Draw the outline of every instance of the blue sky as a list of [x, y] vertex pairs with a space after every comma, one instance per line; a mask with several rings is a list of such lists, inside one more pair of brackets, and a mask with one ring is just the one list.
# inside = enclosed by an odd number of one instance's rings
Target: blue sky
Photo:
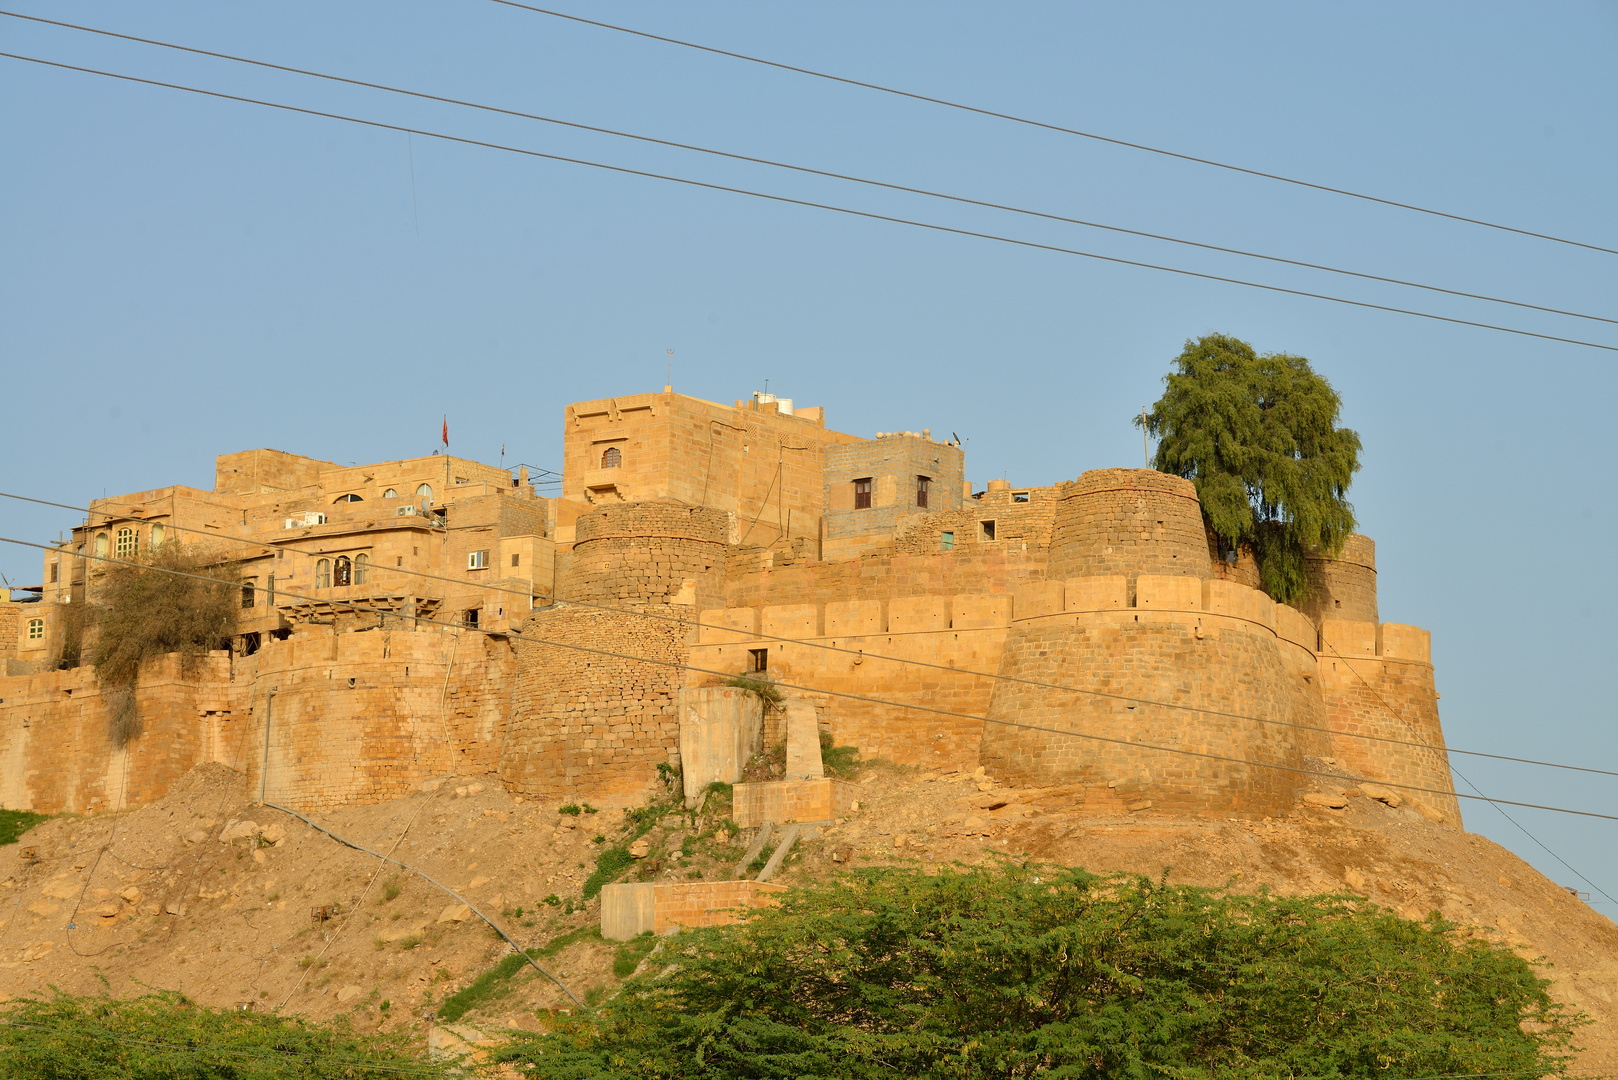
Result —
[[[1309, 358], [1337, 387], [1366, 451], [1351, 497], [1379, 555], [1382, 618], [1431, 628], [1445, 729], [1452, 746], [1618, 769], [1607, 614], [1615, 609], [1612, 402], [1615, 354], [751, 199], [0, 59], [0, 351], [8, 398], [3, 490], [68, 501], [174, 483], [210, 486], [213, 454], [265, 445], [347, 463], [430, 452], [447, 412], [455, 453], [558, 467], [562, 410], [569, 401], [660, 388], [670, 347], [677, 390], [725, 402], [768, 386], [855, 432], [928, 428], [965, 435], [969, 477], [1042, 485], [1142, 458], [1131, 417], [1161, 392], [1161, 378], [1186, 338], [1217, 330]], [[569, 12], [1166, 148], [1618, 249], [1617, 9], [1612, 4], [1078, 5], [602, 3]], [[1515, 236], [881, 95], [475, 0], [438, 3], [116, 4], [17, 0], [13, 10], [675, 140], [1214, 243], [1617, 318], [1618, 256]], [[0, 18], [0, 50], [971, 230], [1616, 345], [1618, 327], [1412, 291], [705, 157]], [[1614, 780], [1457, 757], [1454, 763], [1486, 793], [1615, 813]], [[1510, 813], [1568, 862], [1618, 897], [1618, 824], [1517, 809]], [[1467, 825], [1510, 846], [1559, 882], [1583, 883], [1490, 808], [1468, 804]], [[4, 535], [46, 540], [73, 524], [72, 513], [0, 504]], [[0, 568], [13, 582], [39, 580], [37, 553], [0, 544]]]

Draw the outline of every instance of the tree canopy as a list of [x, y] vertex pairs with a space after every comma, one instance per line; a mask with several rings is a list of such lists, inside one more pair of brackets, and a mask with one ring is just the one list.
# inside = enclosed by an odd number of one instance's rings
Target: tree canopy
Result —
[[1305, 557], [1315, 550], [1337, 555], [1356, 522], [1346, 492], [1359, 465], [1360, 439], [1357, 432], [1338, 426], [1341, 399], [1325, 378], [1313, 371], [1307, 359], [1287, 354], [1257, 354], [1248, 343], [1226, 335], [1212, 334], [1187, 343], [1165, 380], [1166, 391], [1143, 420], [1146, 430], [1158, 440], [1154, 468], [1190, 479], [1197, 489], [1208, 526], [1230, 549], [1249, 548], [1255, 556], [1266, 592], [1281, 603], [1306, 595]]
[[1416, 924], [1354, 897], [1249, 895], [1009, 862], [1000, 866], [926, 873], [902, 868], [871, 869], [796, 889], [740, 925], [683, 933], [651, 957], [651, 972], [629, 982], [618, 996], [556, 1031], [518, 1039], [498, 1055], [543, 1078], [946, 1078], [1179, 1078], [1413, 1077], [1439, 1075], [1564, 1075], [1577, 1018], [1552, 1002], [1533, 967], [1509, 951], [1462, 937], [1436, 916]]

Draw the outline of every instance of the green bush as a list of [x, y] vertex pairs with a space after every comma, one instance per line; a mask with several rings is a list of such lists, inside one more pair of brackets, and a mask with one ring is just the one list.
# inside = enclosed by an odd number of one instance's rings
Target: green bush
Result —
[[577, 816], [581, 814], [581, 807], [576, 804], [567, 804], [559, 807], [558, 813], [565, 815]]
[[1136, 877], [1099, 878], [1074, 869], [1006, 866], [926, 873], [896, 868], [871, 869], [794, 890], [738, 925], [697, 930], [670, 942], [669, 969], [627, 983], [622, 992], [568, 1028], [515, 1040], [495, 1056], [524, 1065], [530, 1077], [834, 1077], [1109, 1078], [1198, 1080], [1566, 1075], [1573, 1031], [1586, 1020], [1552, 1001], [1534, 967], [1503, 948], [1459, 937], [1441, 918], [1412, 923], [1351, 896], [1281, 897], [1162, 885]]
[[831, 734], [821, 731], [820, 739], [822, 762], [826, 775], [841, 779], [854, 779], [860, 771], [859, 750], [852, 746], [834, 746]]
[[784, 702], [784, 694], [770, 678], [746, 674], [730, 677], [723, 685], [742, 689], [758, 697], [765, 712], [782, 709]]
[[450, 1076], [449, 1069], [418, 1056], [404, 1035], [358, 1035], [341, 1019], [326, 1026], [293, 1016], [204, 1008], [174, 992], [164, 991], [129, 1000], [58, 995], [48, 999], [24, 999], [8, 1002], [0, 1014], [0, 1078], [6, 1080], [281, 1080], [285, 1078], [342, 1077], [351, 1080], [380, 1080], [405, 1074], [426, 1078]]
[[590, 900], [599, 894], [604, 885], [613, 881], [635, 862], [626, 845], [618, 844], [605, 847], [598, 854], [596, 869], [585, 882], [582, 891], [583, 899]]
[[645, 931], [636, 937], [619, 945], [615, 951], [613, 963], [613, 975], [619, 979], [625, 979], [632, 975], [645, 957], [656, 947], [658, 940], [651, 931]]

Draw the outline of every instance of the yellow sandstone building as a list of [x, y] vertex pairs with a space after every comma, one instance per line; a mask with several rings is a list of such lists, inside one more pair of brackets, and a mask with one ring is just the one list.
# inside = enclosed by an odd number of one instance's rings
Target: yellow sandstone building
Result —
[[[446, 455], [347, 467], [267, 449], [220, 456], [212, 490], [174, 486], [92, 501], [86, 521], [44, 556], [42, 584], [0, 601], [0, 803], [12, 808], [88, 811], [152, 800], [195, 763], [218, 760], [241, 770], [274, 801], [308, 807], [393, 798], [434, 775], [485, 773], [532, 797], [630, 801], [680, 758], [682, 737], [727, 676], [750, 671], [771, 678], [837, 742], [905, 764], [990, 770], [1021, 781], [1068, 785], [1078, 806], [1186, 814], [1261, 815], [1290, 810], [1326, 771], [1397, 785], [1428, 818], [1458, 825], [1425, 630], [1378, 620], [1374, 545], [1355, 535], [1340, 557], [1312, 560], [1309, 602], [1293, 609], [1262, 594], [1250, 557], [1211, 544], [1189, 482], [1147, 470], [1099, 469], [1050, 488], [968, 484], [962, 447], [924, 431], [855, 436], [827, 427], [825, 411], [760, 394], [727, 406], [665, 391], [568, 405], [559, 494], [540, 494], [529, 475]], [[241, 621], [232, 647], [189, 669], [171, 657], [143, 673], [136, 695], [142, 734], [115, 747], [93, 670], [62, 663], [64, 614], [94, 601], [107, 560], [134, 559], [173, 542], [201, 545], [242, 566]]]

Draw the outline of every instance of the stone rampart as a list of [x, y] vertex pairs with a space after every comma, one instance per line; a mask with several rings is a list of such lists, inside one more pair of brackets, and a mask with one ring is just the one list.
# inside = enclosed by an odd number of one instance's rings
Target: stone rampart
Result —
[[1349, 534], [1339, 557], [1335, 559], [1325, 555], [1313, 555], [1306, 560], [1306, 575], [1308, 594], [1298, 605], [1318, 626], [1327, 620], [1348, 620], [1374, 623], [1378, 621], [1377, 578], [1374, 541], [1360, 534]]
[[1195, 488], [1188, 480], [1151, 470], [1103, 469], [1086, 472], [1076, 480], [1060, 486], [1050, 548], [1049, 577], [1058, 578], [1116, 575], [1154, 574], [1211, 577], [1206, 534]]
[[719, 594], [733, 517], [723, 511], [671, 502], [643, 502], [604, 506], [577, 517], [575, 537], [566, 576], [556, 581], [559, 597], [634, 609], [670, 603], [694, 604]]

